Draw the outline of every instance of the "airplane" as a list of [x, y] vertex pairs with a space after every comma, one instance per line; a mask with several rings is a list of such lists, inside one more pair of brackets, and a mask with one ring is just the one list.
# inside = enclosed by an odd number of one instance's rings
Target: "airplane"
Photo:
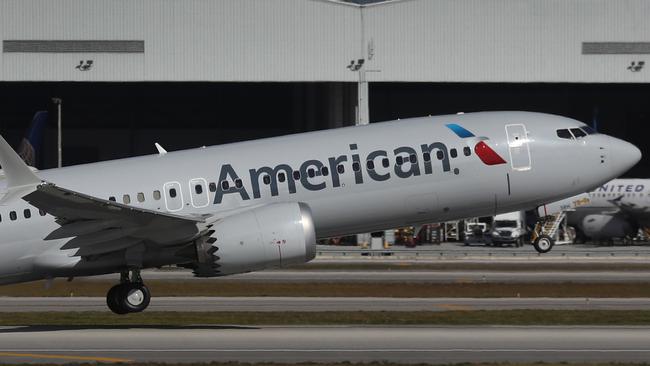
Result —
[[0, 184], [4, 194], [0, 199], [0, 284], [120, 273], [120, 281], [107, 292], [107, 307], [118, 314], [144, 311], [152, 297], [142, 278], [141, 269], [172, 265], [191, 269], [197, 277], [213, 277], [304, 263], [316, 257], [316, 239], [521, 210], [587, 191], [625, 172], [639, 161], [642, 153], [633, 144], [596, 132], [581, 122], [563, 117], [532, 112], [483, 112], [408, 119], [305, 133], [94, 163], [32, 172], [4, 140], [0, 137], [0, 163], [7, 177]]
[[[29, 127], [17, 148], [18, 153], [21, 158], [33, 171], [38, 171], [37, 166], [41, 154], [44, 131], [48, 122], [49, 115], [47, 111], [37, 111], [34, 115]], [[4, 172], [0, 168], [0, 180], [4, 179]]]
[[635, 236], [640, 228], [650, 228], [650, 179], [614, 179], [589, 192], [589, 203], [579, 207], [568, 213], [568, 224], [576, 229], [578, 236], [578, 240], [610, 240], [614, 238], [627, 238]]

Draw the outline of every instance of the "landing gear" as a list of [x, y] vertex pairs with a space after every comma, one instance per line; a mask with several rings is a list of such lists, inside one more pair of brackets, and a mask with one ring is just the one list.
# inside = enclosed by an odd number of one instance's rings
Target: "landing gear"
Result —
[[149, 289], [144, 285], [140, 276], [139, 270], [133, 270], [130, 279], [128, 271], [122, 272], [121, 276], [120, 283], [109, 290], [106, 297], [107, 305], [111, 311], [119, 315], [130, 313], [140, 312], [146, 309], [150, 302], [151, 297]]
[[555, 243], [554, 242], [554, 241], [550, 236], [546, 235], [540, 235], [533, 243], [533, 245], [535, 249], [539, 253], [546, 253], [550, 251]]

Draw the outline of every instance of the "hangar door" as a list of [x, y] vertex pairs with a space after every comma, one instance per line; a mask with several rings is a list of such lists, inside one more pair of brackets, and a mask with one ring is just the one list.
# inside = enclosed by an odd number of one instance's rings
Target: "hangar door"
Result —
[[507, 137], [511, 165], [513, 170], [523, 171], [531, 169], [531, 161], [528, 138], [526, 129], [523, 124], [513, 124], [505, 126]]

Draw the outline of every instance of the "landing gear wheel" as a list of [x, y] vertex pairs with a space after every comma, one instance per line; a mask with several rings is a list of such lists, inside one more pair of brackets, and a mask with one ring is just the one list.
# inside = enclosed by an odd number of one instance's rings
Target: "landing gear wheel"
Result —
[[128, 310], [122, 307], [120, 299], [121, 299], [121, 295], [123, 284], [119, 284], [112, 287], [108, 292], [106, 297], [107, 305], [112, 312], [120, 315], [127, 314]]
[[550, 251], [554, 245], [554, 240], [550, 237], [546, 235], [541, 235], [534, 241], [533, 245], [535, 249], [538, 253], [546, 253]]
[[122, 285], [120, 306], [132, 313], [141, 312], [147, 308], [150, 302], [151, 296], [148, 287], [141, 283], [126, 283]]
[[120, 284], [114, 286], [108, 291], [106, 299], [108, 308], [115, 313], [121, 315], [129, 313], [141, 312], [147, 308], [150, 302], [151, 296], [149, 289], [143, 284], [139, 269], [133, 269], [130, 276], [127, 270], [121, 272], [120, 280]]

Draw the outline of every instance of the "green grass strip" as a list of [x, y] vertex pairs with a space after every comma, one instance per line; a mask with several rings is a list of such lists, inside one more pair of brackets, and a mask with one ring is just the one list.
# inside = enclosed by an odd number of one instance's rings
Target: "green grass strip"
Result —
[[[360, 363], [346, 362], [326, 363], [302, 362], [300, 363], [291, 363], [290, 366], [434, 366], [530, 366], [650, 366], [648, 363], [572, 363], [565, 362], [555, 363], [546, 363], [542, 362], [530, 363], [457, 363], [453, 364], [423, 363], [414, 364], [410, 363], [376, 362], [366, 362]], [[270, 363], [266, 362], [260, 363], [218, 362], [204, 363], [168, 363], [146, 362], [130, 362], [128, 363], [110, 363], [111, 366], [283, 366], [288, 365], [283, 363]], [[48, 364], [38, 363], [42, 366], [97, 366], [97, 363]], [[2, 364], [6, 366], [20, 366], [17, 364]]]
[[650, 325], [650, 311], [585, 310], [498, 310], [496, 311], [453, 311], [433, 312], [427, 311], [411, 312], [389, 311], [373, 312], [188, 312], [146, 312], [121, 316], [106, 312], [32, 312], [0, 313], [0, 326], [90, 326], [103, 327], [136, 326], [175, 326], [179, 327], [196, 326], [253, 325]]
[[[383, 297], [406, 298], [468, 297], [479, 298], [528, 297], [572, 297], [645, 298], [650, 297], [650, 282], [638, 283], [486, 283], [475, 282], [441, 283], [421, 283], [405, 282], [395, 283], [373, 282], [260, 282], [216, 279], [212, 280], [151, 280], [146, 282], [153, 296], [268, 296], [293, 297], [298, 294], [305, 297]], [[81, 280], [72, 282], [56, 281], [48, 289], [41, 281], [0, 287], [0, 296], [28, 297], [74, 297], [95, 296], [104, 297], [115, 281], [98, 281]]]

